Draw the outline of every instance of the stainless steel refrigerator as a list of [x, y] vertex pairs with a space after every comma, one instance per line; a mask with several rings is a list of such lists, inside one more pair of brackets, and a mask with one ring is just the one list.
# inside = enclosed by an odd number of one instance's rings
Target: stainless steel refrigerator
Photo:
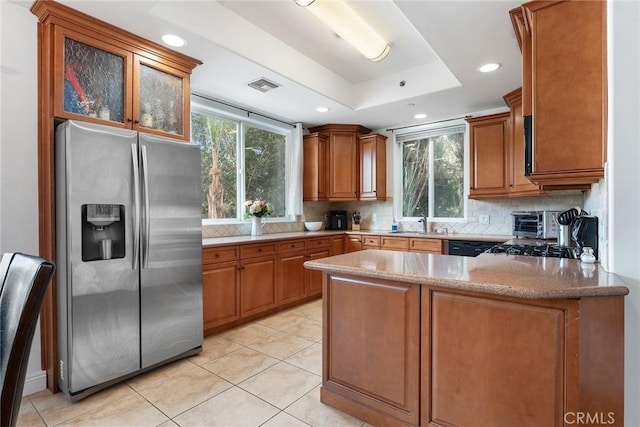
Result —
[[59, 387], [73, 400], [78, 400], [112, 384], [159, 365], [201, 351], [203, 338], [201, 260], [202, 252], [200, 150], [198, 145], [126, 130], [80, 122], [68, 121], [58, 125], [56, 133], [56, 215]]

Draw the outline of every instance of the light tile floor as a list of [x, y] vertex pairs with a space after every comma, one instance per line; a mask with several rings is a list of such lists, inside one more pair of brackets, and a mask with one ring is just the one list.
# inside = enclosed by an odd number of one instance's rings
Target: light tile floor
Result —
[[115, 427], [160, 426], [164, 427], [217, 426], [231, 427], [368, 426], [364, 422], [323, 404], [319, 400], [322, 363], [322, 312], [321, 300], [317, 300], [213, 336], [206, 337], [201, 353], [126, 381], [76, 403], [71, 403], [60, 393], [54, 395], [44, 391], [23, 398], [17, 427], [68, 426], [98, 426]]

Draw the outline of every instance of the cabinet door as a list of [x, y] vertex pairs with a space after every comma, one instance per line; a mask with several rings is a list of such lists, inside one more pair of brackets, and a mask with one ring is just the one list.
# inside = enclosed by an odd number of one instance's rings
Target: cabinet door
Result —
[[246, 260], [241, 260], [241, 317], [245, 317], [259, 313], [270, 309], [276, 307], [277, 303], [276, 292], [276, 256], [265, 257]]
[[315, 201], [327, 199], [327, 171], [328, 167], [327, 160], [327, 148], [328, 140], [327, 136], [317, 132], [303, 137], [304, 162], [303, 165], [303, 200]]
[[329, 144], [330, 161], [329, 174], [329, 200], [357, 200], [359, 186], [358, 185], [358, 166], [359, 162], [357, 154], [357, 141], [355, 132], [331, 132]]
[[[322, 294], [322, 272], [317, 270], [313, 270], [305, 269], [306, 279], [306, 292], [307, 296], [314, 296]], [[323, 249], [318, 249], [309, 251], [306, 260], [314, 260], [330, 256], [330, 251], [327, 247]]]
[[409, 251], [409, 239], [402, 237], [388, 237], [384, 236], [379, 239], [381, 239], [380, 248], [386, 250], [405, 251]]
[[409, 250], [412, 252], [421, 252], [438, 254], [442, 254], [443, 241], [439, 239], [410, 238], [409, 245]]
[[330, 243], [330, 254], [331, 256], [343, 254], [345, 251], [344, 247], [345, 245], [345, 237], [343, 236], [339, 236], [337, 237], [332, 237]]
[[278, 304], [286, 304], [303, 298], [306, 292], [305, 285], [305, 269], [303, 264], [306, 260], [306, 251], [291, 252], [278, 256], [278, 274], [277, 278], [278, 300]]
[[361, 236], [348, 235], [346, 236], [345, 237], [345, 253], [353, 252], [362, 250], [362, 241]]
[[104, 42], [56, 25], [55, 32], [54, 76], [54, 115], [60, 118], [77, 119], [121, 127], [131, 127], [132, 107], [132, 75], [131, 71], [132, 53]]
[[359, 139], [360, 163], [360, 200], [386, 200], [386, 136], [375, 134], [361, 136]]
[[205, 332], [209, 329], [240, 319], [240, 276], [239, 264], [237, 261], [214, 264], [207, 264], [203, 265], [203, 308], [204, 326]]
[[422, 303], [423, 362], [422, 389], [423, 425], [490, 426], [562, 426], [565, 409], [565, 317], [563, 309], [502, 301], [440, 292], [423, 292]]
[[134, 88], [133, 93], [134, 129], [156, 134], [177, 136], [185, 139], [189, 139], [190, 108], [188, 104], [189, 94], [189, 74], [172, 68], [164, 64], [136, 55], [134, 59]]
[[508, 143], [510, 136], [510, 113], [502, 113], [469, 120], [470, 126], [471, 159], [470, 164], [471, 183], [470, 198], [477, 196], [507, 196], [509, 187], [508, 180], [508, 167], [507, 163], [508, 153]]
[[530, 180], [544, 185], [592, 183], [603, 177], [606, 158], [607, 91], [606, 68], [606, 1], [560, 1], [556, 2], [533, 2], [525, 4], [531, 32], [531, 41], [533, 120], [533, 169]]
[[[357, 402], [374, 410], [395, 417], [395, 423], [369, 422], [378, 425], [418, 425], [419, 419], [420, 286], [406, 285], [395, 282], [349, 276], [330, 275], [324, 294], [325, 313], [331, 313], [325, 318], [323, 342], [323, 393], [334, 393], [340, 398]], [[357, 406], [350, 403], [351, 408]]]

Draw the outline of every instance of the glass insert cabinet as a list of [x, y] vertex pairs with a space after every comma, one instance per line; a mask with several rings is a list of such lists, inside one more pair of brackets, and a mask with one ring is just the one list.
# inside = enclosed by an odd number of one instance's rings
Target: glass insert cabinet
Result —
[[184, 139], [189, 139], [189, 92], [189, 73], [174, 67], [166, 61], [160, 62], [119, 46], [115, 43], [110, 43], [61, 27], [55, 27], [54, 80], [54, 116], [65, 119], [77, 119], [159, 134], [167, 134]]

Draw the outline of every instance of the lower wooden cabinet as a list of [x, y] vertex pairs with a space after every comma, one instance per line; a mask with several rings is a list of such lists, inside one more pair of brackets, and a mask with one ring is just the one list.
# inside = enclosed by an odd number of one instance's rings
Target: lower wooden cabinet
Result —
[[203, 266], [203, 319], [205, 331], [240, 319], [240, 270], [238, 261], [232, 261], [206, 265]]
[[[565, 311], [562, 307], [507, 302], [442, 292], [433, 292], [431, 298], [430, 330], [426, 323], [424, 336], [431, 342], [431, 352], [423, 356], [431, 374], [430, 382], [425, 377], [425, 407], [430, 407], [430, 413], [425, 417], [426, 425], [431, 422], [440, 425], [477, 426], [563, 426], [565, 374]], [[567, 321], [575, 320], [575, 307], [568, 307]]]
[[276, 255], [269, 255], [269, 256], [254, 258], [241, 261], [240, 266], [241, 271], [240, 280], [241, 316], [245, 317], [257, 314], [271, 309], [277, 307], [276, 286]]
[[[305, 269], [305, 274], [306, 296], [320, 296], [322, 293], [322, 271], [314, 270]], [[316, 248], [307, 252], [306, 260], [314, 260], [334, 255], [330, 253], [331, 248], [324, 248]]]
[[346, 235], [345, 237], [344, 235], [345, 247], [345, 253], [348, 253], [362, 250], [362, 236], [360, 235]]
[[307, 251], [303, 248], [302, 250], [278, 255], [278, 300], [279, 304], [285, 304], [302, 299], [306, 295], [305, 278], [306, 276], [303, 264], [307, 259]]
[[253, 244], [221, 246], [203, 249], [203, 321], [205, 334], [209, 334], [291, 305], [309, 300], [322, 295], [322, 276], [321, 272], [304, 268], [304, 262], [311, 259], [317, 259], [339, 254], [343, 252], [344, 234], [316, 238], [294, 239]]
[[370, 280], [353, 276], [332, 275], [327, 281], [324, 291], [324, 312], [332, 314], [324, 316], [323, 349], [323, 386], [321, 390], [321, 401], [362, 418], [360, 411], [367, 411], [368, 417], [363, 419], [374, 425], [417, 425], [419, 420], [420, 334], [420, 286], [406, 285], [380, 280]]
[[330, 256], [330, 248], [331, 243], [329, 238], [318, 238], [301, 241], [302, 245], [296, 245], [290, 242], [286, 242], [279, 246], [278, 265], [278, 304], [285, 304], [292, 303], [311, 296], [319, 296], [322, 292], [322, 276], [321, 272], [304, 268], [304, 262], [311, 259], [317, 259]]
[[564, 426], [576, 423], [577, 413], [600, 421], [589, 424], [624, 426], [624, 296], [586, 297], [574, 299], [524, 299], [459, 291], [337, 273], [326, 273], [323, 293], [323, 381], [320, 401], [374, 425], [397, 426], [466, 427], [489, 426]]
[[420, 252], [438, 254], [443, 254], [443, 241], [440, 239], [413, 238], [412, 238], [409, 238], [409, 251], [414, 252]]
[[384, 236], [380, 238], [380, 248], [386, 250], [405, 251], [409, 251], [409, 239], [405, 237], [390, 237]]

